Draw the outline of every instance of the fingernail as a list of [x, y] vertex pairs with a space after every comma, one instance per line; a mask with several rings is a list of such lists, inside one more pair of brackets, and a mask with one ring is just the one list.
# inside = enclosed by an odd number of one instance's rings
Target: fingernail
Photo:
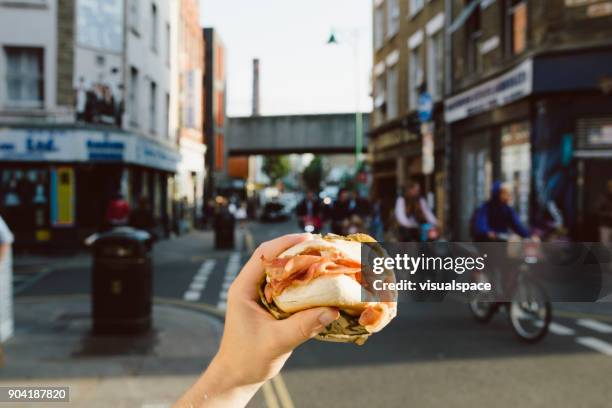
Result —
[[324, 326], [326, 326], [334, 321], [338, 318], [338, 312], [333, 310], [326, 310], [319, 315], [318, 319], [320, 323]]

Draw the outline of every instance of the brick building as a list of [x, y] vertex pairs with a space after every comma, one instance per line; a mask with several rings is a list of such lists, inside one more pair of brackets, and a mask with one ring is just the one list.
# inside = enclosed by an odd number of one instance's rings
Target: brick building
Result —
[[491, 181], [497, 179], [511, 182], [514, 190], [514, 204], [523, 220], [533, 226], [560, 216], [575, 236], [584, 239], [595, 239], [594, 206], [612, 175], [612, 95], [612, 3], [596, 0], [483, 0], [479, 1], [449, 0], [447, 4], [448, 23], [447, 30], [452, 81], [449, 85], [451, 93], [445, 101], [445, 117], [450, 133], [452, 156], [450, 166], [452, 193], [452, 223], [455, 239], [469, 239], [469, 220], [474, 208], [488, 197]]
[[[376, 0], [373, 4], [373, 64], [372, 79], [374, 107], [371, 120], [369, 149], [372, 159], [373, 186], [372, 195], [382, 199], [384, 216], [389, 214], [395, 199], [395, 192], [410, 178], [421, 178], [428, 199], [441, 219], [444, 214], [444, 131], [443, 110], [444, 82], [444, 48], [445, 0], [412, 0], [408, 1], [392, 0]], [[433, 105], [431, 118], [427, 120], [427, 128], [423, 128], [418, 114], [419, 98], [430, 96]]]

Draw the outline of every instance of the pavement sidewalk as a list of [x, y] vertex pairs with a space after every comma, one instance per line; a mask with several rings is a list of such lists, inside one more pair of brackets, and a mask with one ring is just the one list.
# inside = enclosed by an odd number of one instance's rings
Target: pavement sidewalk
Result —
[[[195, 309], [157, 302], [154, 306], [154, 329], [150, 334], [141, 336], [91, 336], [90, 299], [86, 296], [59, 297], [30, 298], [18, 299], [15, 304], [16, 333], [4, 346], [4, 364], [0, 369], [0, 386], [51, 385], [70, 387], [70, 403], [53, 403], [53, 407], [111, 407], [115, 408], [151, 407], [160, 408], [169, 407], [193, 382], [210, 361], [217, 349], [222, 331], [222, 320]], [[19, 407], [40, 407], [48, 404], [19, 403]], [[11, 405], [0, 403], [0, 407]]]
[[[163, 262], [180, 259], [187, 255], [199, 254], [203, 257], [211, 252], [220, 252], [214, 248], [214, 230], [194, 230], [186, 234], [161, 240], [155, 244], [153, 254], [156, 262]], [[26, 253], [15, 253], [13, 259], [13, 270], [15, 274], [34, 274], [47, 273], [55, 269], [78, 268], [88, 267], [91, 262], [91, 254], [86, 248], [72, 254], [55, 256]], [[247, 228], [236, 228], [235, 235], [235, 245], [237, 249], [244, 249], [246, 245], [253, 245], [247, 242], [252, 238]]]

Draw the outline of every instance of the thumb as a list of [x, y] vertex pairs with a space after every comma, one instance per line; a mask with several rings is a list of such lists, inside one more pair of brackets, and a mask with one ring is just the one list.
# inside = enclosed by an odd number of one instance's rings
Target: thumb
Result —
[[279, 322], [279, 332], [284, 344], [291, 350], [307, 340], [319, 334], [328, 325], [340, 317], [337, 309], [328, 307], [318, 307], [299, 312], [294, 314], [288, 318]]

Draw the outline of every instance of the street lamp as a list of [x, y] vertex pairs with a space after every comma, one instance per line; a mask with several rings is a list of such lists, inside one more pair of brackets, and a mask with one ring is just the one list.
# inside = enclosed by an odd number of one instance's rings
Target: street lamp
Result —
[[351, 39], [348, 41], [339, 41], [334, 31], [332, 30], [327, 41], [327, 45], [338, 45], [347, 44], [353, 48], [354, 62], [355, 97], [355, 166], [356, 174], [359, 170], [361, 162], [361, 153], [363, 142], [363, 122], [362, 113], [360, 109], [360, 102], [359, 69], [359, 29], [354, 29], [349, 31]]

